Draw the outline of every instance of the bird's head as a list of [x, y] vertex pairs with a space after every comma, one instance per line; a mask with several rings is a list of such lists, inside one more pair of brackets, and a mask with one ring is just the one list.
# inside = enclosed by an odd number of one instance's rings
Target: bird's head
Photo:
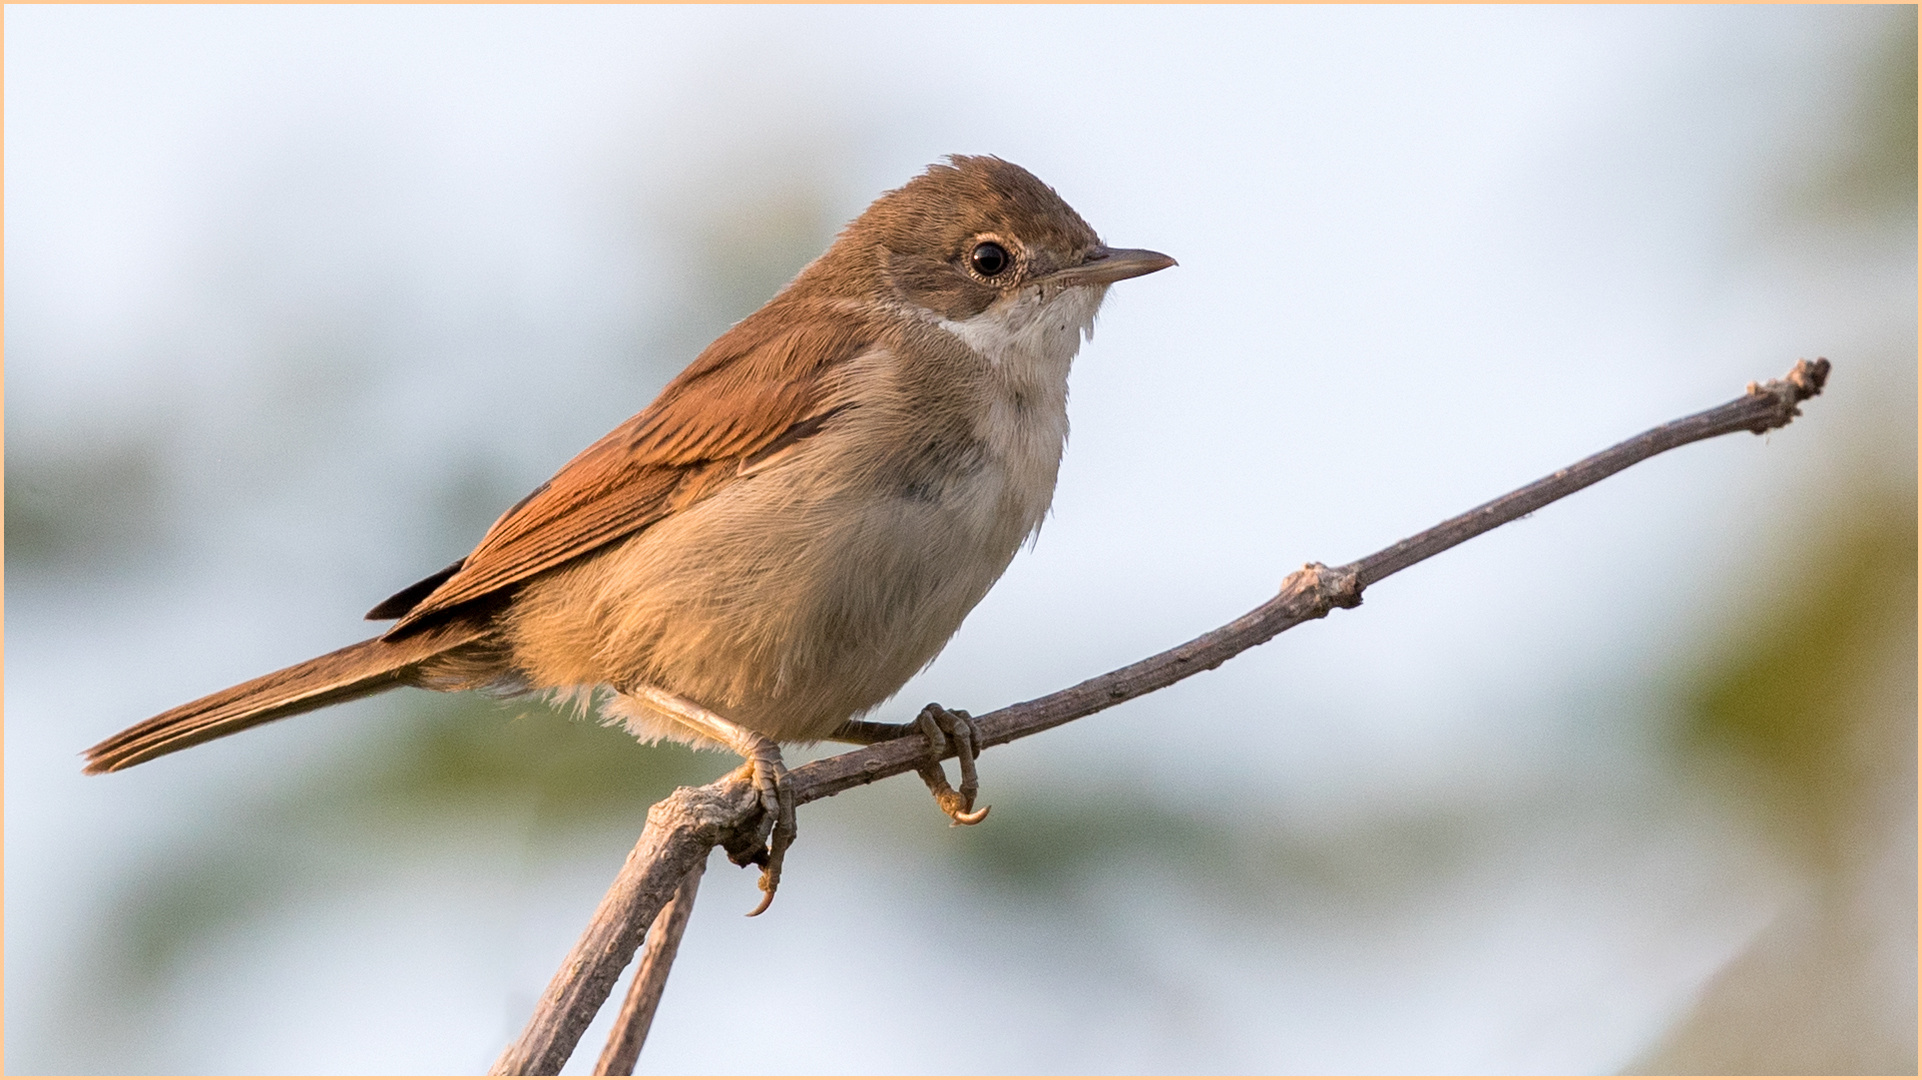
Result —
[[879, 198], [846, 229], [812, 270], [853, 288], [881, 289], [894, 300], [948, 323], [966, 324], [1023, 309], [1045, 309], [1072, 292], [1071, 305], [1091, 316], [1109, 284], [1176, 265], [1174, 259], [1152, 250], [1108, 248], [1084, 219], [1051, 188], [1023, 168], [995, 157], [956, 155]]

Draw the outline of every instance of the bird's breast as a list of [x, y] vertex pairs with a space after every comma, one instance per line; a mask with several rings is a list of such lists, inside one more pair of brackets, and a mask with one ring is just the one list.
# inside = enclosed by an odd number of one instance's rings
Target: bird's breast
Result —
[[956, 348], [933, 358], [878, 348], [849, 364], [835, 393], [840, 408], [817, 432], [711, 495], [596, 556], [532, 584], [516, 601], [513, 647], [517, 664], [533, 686], [646, 683], [678, 693], [777, 739], [813, 739], [886, 698], [934, 657], [1042, 523], [1051, 502], [1065, 439], [1068, 360], [1055, 334], [1052, 349], [1004, 352], [998, 361]]
[[1050, 505], [1068, 432], [1067, 403], [1069, 369], [1082, 341], [1090, 332], [1105, 291], [1086, 287], [1048, 296], [1038, 289], [1022, 290], [967, 321], [942, 320], [940, 328], [966, 346], [975, 363], [974, 377], [964, 381], [971, 390], [969, 436], [977, 448], [974, 456], [982, 466], [961, 489], [980, 504], [976, 512], [993, 517], [996, 525], [1014, 528], [1009, 550], [1038, 529]]

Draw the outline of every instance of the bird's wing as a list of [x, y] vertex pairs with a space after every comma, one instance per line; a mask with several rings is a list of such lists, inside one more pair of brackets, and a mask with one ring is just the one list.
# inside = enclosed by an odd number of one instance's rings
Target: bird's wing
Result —
[[400, 617], [385, 636], [391, 638], [432, 615], [486, 597], [646, 527], [738, 480], [746, 466], [818, 430], [827, 417], [846, 405], [832, 401], [833, 371], [875, 343], [870, 328], [840, 312], [787, 312], [777, 318], [746, 320], [715, 341], [644, 410], [592, 445], [495, 522], [478, 546], [460, 564], [399, 594], [370, 613], [370, 617]]

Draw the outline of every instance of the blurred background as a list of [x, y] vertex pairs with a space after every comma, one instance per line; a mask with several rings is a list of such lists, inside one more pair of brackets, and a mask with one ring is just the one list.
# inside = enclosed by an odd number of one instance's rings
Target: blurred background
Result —
[[[1117, 287], [1073, 375], [1073, 432], [1051, 521], [937, 662], [875, 716], [900, 722], [928, 700], [980, 711], [1045, 693], [1179, 642], [1258, 605], [1302, 562], [1353, 559], [1654, 424], [1718, 403], [1817, 354], [1836, 362], [1831, 387], [1792, 427], [1670, 453], [1372, 589], [1367, 600], [1174, 688], [984, 757], [985, 825], [954, 831], [906, 777], [805, 808], [779, 903], [750, 922], [755, 876], [715, 860], [640, 1067], [665, 1072], [1913, 1072], [1916, 1067], [1916, 10], [1912, 7], [1188, 9], [13, 7], [5, 11], [5, 1044], [11, 1072], [478, 1072], [515, 1035], [660, 796], [731, 768], [727, 756], [653, 747], [532, 703], [407, 691], [269, 726], [105, 779], [80, 776], [80, 749], [165, 707], [371, 634], [360, 612], [467, 550], [497, 513], [645, 401], [710, 338], [763, 301], [871, 199], [949, 152], [998, 153], [1051, 182], [1110, 242], [1169, 251], [1181, 268]], [[591, 1068], [605, 1016], [570, 1069]]]

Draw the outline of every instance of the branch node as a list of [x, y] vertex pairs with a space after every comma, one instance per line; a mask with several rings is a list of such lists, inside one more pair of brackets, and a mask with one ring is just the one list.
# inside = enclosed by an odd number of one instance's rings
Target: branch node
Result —
[[1772, 429], [1785, 426], [1794, 418], [1800, 415], [1799, 404], [1822, 393], [1832, 364], [1825, 358], [1818, 358], [1813, 362], [1801, 358], [1789, 374], [1780, 379], [1772, 379], [1760, 384], [1750, 383], [1746, 389], [1749, 397], [1767, 396], [1775, 399], [1773, 412], [1759, 420], [1750, 430], [1757, 434], [1763, 434]]
[[1310, 562], [1284, 579], [1281, 590], [1282, 596], [1297, 596], [1305, 599], [1308, 609], [1303, 618], [1323, 618], [1334, 608], [1353, 608], [1361, 605], [1363, 588], [1359, 575], [1352, 566], [1331, 568], [1318, 562]]

